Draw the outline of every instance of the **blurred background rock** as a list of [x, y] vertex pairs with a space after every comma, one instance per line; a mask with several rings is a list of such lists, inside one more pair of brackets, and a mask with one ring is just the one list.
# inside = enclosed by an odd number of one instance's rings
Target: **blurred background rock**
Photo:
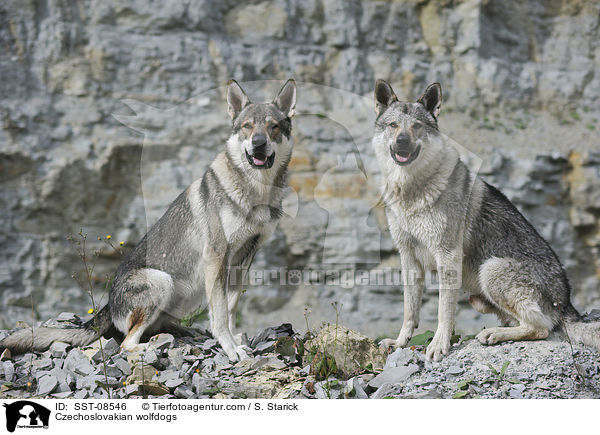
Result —
[[[290, 75], [299, 83], [298, 115], [294, 123], [295, 151], [291, 166], [290, 216], [282, 220], [273, 239], [259, 253], [252, 269], [374, 269], [399, 266], [378, 201], [378, 170], [370, 144], [373, 118], [372, 91], [376, 77], [390, 81], [400, 98], [417, 98], [428, 82], [440, 81], [445, 94], [440, 123], [441, 130], [481, 159], [480, 174], [509, 197], [557, 251], [573, 283], [573, 302], [580, 311], [600, 306], [600, 154], [598, 118], [600, 114], [600, 2], [583, 0], [479, 1], [366, 1], [318, 0], [228, 1], [4, 0], [0, 10], [0, 327], [13, 327], [17, 320], [31, 321], [31, 297], [37, 321], [69, 310], [83, 315], [90, 306], [89, 297], [70, 276], [83, 265], [65, 238], [82, 230], [90, 236], [90, 252], [101, 250], [94, 273], [99, 300], [104, 279], [113, 274], [121, 257], [96, 237], [110, 234], [129, 251], [181, 190], [202, 174], [228, 137], [230, 123], [224, 101], [224, 87], [231, 76], [242, 83], [253, 101], [271, 98]], [[280, 286], [276, 278], [267, 285], [250, 285], [243, 299], [239, 324], [252, 334], [262, 327], [288, 321], [304, 329], [304, 308], [310, 308], [310, 326], [337, 318], [332, 302], [341, 304], [340, 322], [372, 336], [397, 333], [402, 319], [402, 290], [395, 285], [329, 285], [319, 282]], [[472, 310], [462, 296], [457, 329], [467, 333], [498, 322]], [[425, 292], [421, 329], [435, 327], [438, 297], [433, 289]]]

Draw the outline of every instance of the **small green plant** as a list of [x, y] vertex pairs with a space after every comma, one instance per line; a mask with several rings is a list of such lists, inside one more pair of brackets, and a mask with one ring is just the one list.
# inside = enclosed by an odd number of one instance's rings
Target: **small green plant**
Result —
[[473, 383], [473, 379], [466, 379], [457, 383], [457, 388], [460, 390], [467, 390], [469, 385], [469, 384]]
[[434, 332], [430, 330], [428, 330], [412, 337], [408, 344], [410, 346], [427, 346], [432, 340], [434, 336]]
[[500, 370], [501, 371], [496, 370], [491, 364], [487, 364], [490, 369], [495, 376], [496, 376], [498, 380], [502, 380], [510, 363], [510, 361], [505, 361], [502, 366]]
[[180, 319], [180, 325], [187, 327], [191, 327], [194, 323], [198, 322], [202, 322], [208, 319], [208, 312], [205, 308], [200, 308]]
[[576, 121], [580, 121], [581, 120], [581, 116], [575, 111], [572, 111], [570, 114], [572, 118]]
[[469, 393], [469, 391], [467, 390], [457, 391], [453, 396], [453, 399], [458, 399], [466, 397]]
[[461, 381], [457, 383], [457, 387], [458, 391], [453, 395], [453, 398], [456, 399], [464, 398], [468, 396], [471, 397], [472, 391], [469, 387], [471, 384], [475, 384], [474, 380], [470, 378]]
[[499, 371], [493, 366], [491, 364], [487, 364], [493, 374], [482, 382], [485, 383], [493, 383], [494, 387], [498, 388], [501, 382], [506, 381], [515, 384], [522, 383], [516, 379], [505, 379], [506, 372], [509, 365], [510, 365], [510, 361], [505, 361]]

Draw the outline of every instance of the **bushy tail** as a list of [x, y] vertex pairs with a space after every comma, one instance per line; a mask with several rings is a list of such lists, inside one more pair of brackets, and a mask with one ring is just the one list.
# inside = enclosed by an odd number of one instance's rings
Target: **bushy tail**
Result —
[[20, 329], [0, 342], [0, 349], [8, 348], [12, 354], [20, 354], [32, 351], [46, 351], [54, 341], [66, 342], [74, 346], [82, 346], [92, 342], [108, 332], [112, 326], [112, 322], [108, 305], [105, 305], [94, 318], [87, 322], [80, 328], [49, 328], [43, 327], [37, 328], [33, 327], [33, 334], [31, 328]]
[[566, 320], [565, 325], [566, 331], [571, 341], [575, 343], [576, 342], [592, 347], [600, 351], [600, 322], [567, 321]]

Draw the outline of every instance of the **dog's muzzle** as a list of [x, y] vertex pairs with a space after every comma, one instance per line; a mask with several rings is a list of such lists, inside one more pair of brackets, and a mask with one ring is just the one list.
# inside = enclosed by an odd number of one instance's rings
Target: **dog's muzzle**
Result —
[[271, 154], [267, 156], [267, 139], [265, 135], [261, 134], [257, 134], [252, 137], [252, 148], [251, 152], [245, 151], [246, 157], [249, 163], [253, 168], [260, 169], [270, 169], [273, 165], [275, 156], [275, 152], [271, 152]]
[[396, 140], [394, 144], [390, 148], [390, 153], [392, 158], [396, 164], [403, 166], [407, 165], [413, 162], [418, 156], [420, 152], [421, 146], [415, 147], [408, 136], [404, 135], [399, 135]]

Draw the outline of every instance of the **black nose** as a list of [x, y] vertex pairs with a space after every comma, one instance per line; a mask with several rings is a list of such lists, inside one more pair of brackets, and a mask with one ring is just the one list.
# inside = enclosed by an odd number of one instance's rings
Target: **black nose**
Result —
[[255, 134], [252, 138], [252, 143], [253, 147], [259, 147], [265, 145], [267, 141], [266, 135], [264, 134], [262, 134], [258, 133], [260, 134]]
[[405, 134], [401, 134], [397, 136], [396, 141], [396, 145], [401, 148], [408, 148], [410, 145], [410, 137]]

